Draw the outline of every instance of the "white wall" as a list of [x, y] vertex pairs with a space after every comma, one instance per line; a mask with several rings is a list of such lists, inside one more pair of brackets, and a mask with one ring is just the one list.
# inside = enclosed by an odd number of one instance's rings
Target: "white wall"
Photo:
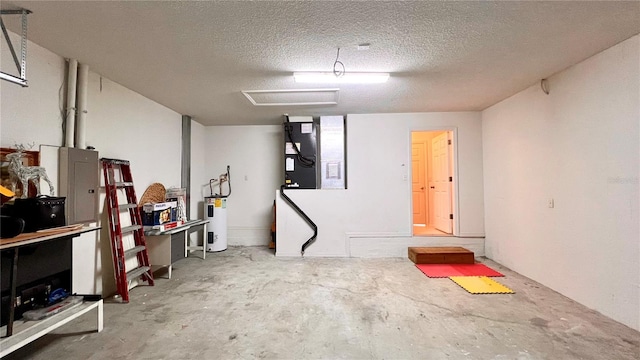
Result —
[[[640, 235], [638, 205], [640, 91], [640, 37], [636, 36], [549, 78], [550, 95], [545, 95], [537, 84], [486, 110], [482, 113], [484, 154], [486, 237], [486, 253], [488, 257], [565, 295], [635, 329], [640, 329]], [[556, 207], [548, 208], [548, 199], [553, 199]]]
[[[94, 146], [102, 157], [123, 158], [131, 161], [137, 194], [141, 196], [147, 186], [154, 182], [160, 182], [167, 186], [180, 184], [181, 115], [95, 73], [90, 72], [88, 90], [88, 108], [86, 141], [88, 146]], [[13, 147], [15, 143], [35, 144], [34, 151], [42, 144], [59, 146], [63, 145], [62, 116], [65, 105], [66, 63], [63, 58], [29, 41], [28, 46], [28, 87], [24, 88], [6, 81], [0, 81], [1, 99], [1, 147]], [[14, 65], [10, 53], [2, 51], [2, 66]], [[11, 38], [17, 38], [14, 33]]]
[[[150, 183], [159, 182], [168, 186], [180, 184], [181, 137], [181, 115], [90, 71], [88, 90], [88, 107], [86, 140], [87, 145], [94, 146], [101, 157], [129, 159], [138, 199]], [[63, 142], [62, 117], [65, 101], [66, 64], [63, 58], [29, 41], [28, 46], [28, 68], [27, 75], [29, 87], [25, 88], [0, 80], [1, 100], [1, 114], [0, 134], [2, 147], [11, 147], [17, 143], [30, 144], [35, 142], [35, 151], [41, 145], [61, 146]], [[82, 292], [96, 292], [109, 295], [115, 291], [108, 233], [106, 227], [98, 233], [81, 237], [83, 255], [74, 257], [74, 272], [82, 272], [83, 279], [87, 273], [97, 274], [95, 283], [79, 284], [74, 280], [74, 290]], [[7, 52], [2, 52], [2, 65], [12, 65], [13, 61]], [[104, 209], [104, 195], [101, 191], [100, 210]], [[57, 167], [50, 160], [45, 167]], [[106, 221], [106, 215], [102, 213], [102, 221]]]
[[[227, 164], [231, 169], [231, 177], [232, 193], [227, 202], [228, 230], [228, 245], [267, 245], [270, 239], [270, 232], [272, 217], [272, 207], [274, 199], [273, 190], [282, 184], [282, 160], [283, 138], [281, 125], [270, 125], [268, 126], [215, 126], [206, 128], [206, 138], [204, 167], [205, 175], [201, 184], [201, 198], [210, 195], [209, 180], [218, 178], [220, 174], [225, 173]], [[222, 190], [226, 194], [227, 189], [225, 183]], [[216, 185], [214, 193], [219, 192]]]
[[[287, 194], [301, 207], [318, 226], [319, 234], [316, 242], [307, 249], [306, 256], [406, 256], [407, 245], [443, 244], [443, 240], [451, 245], [464, 243], [472, 248], [479, 255], [483, 255], [484, 220], [483, 215], [482, 152], [480, 112], [458, 112], [454, 113], [435, 113], [348, 115], [346, 121], [347, 143], [347, 190], [288, 190]], [[416, 239], [412, 237], [411, 183], [409, 179], [411, 172], [411, 131], [452, 129], [457, 137], [457, 177], [460, 195], [457, 206], [458, 228], [455, 233], [461, 237], [480, 237], [472, 240], [428, 238]], [[313, 233], [297, 214], [277, 196], [277, 256], [299, 256], [301, 246]]]
[[[181, 179], [181, 142], [182, 122], [181, 115], [142, 96], [90, 71], [88, 90], [88, 105], [86, 145], [95, 147], [101, 157], [129, 160], [137, 198], [140, 199], [147, 187], [153, 183], [161, 183], [167, 188], [174, 186], [179, 187]], [[100, 230], [100, 248], [103, 267], [100, 273], [103, 283], [103, 294], [115, 293], [115, 285], [107, 225]], [[101, 223], [106, 225], [108, 221], [104, 194], [101, 190], [100, 195]], [[123, 236], [124, 248], [133, 247], [133, 237], [131, 234]], [[126, 262], [127, 267], [137, 266], [135, 260]], [[124, 202], [124, 197], [118, 201]]]
[[[0, 80], [0, 134], [2, 147], [15, 147], [15, 143], [26, 145], [35, 143], [33, 150], [38, 151], [38, 146], [42, 144], [61, 146], [63, 142], [63, 138], [61, 130], [64, 106], [62, 88], [66, 80], [65, 62], [63, 58], [33, 43], [28, 41], [28, 54], [27, 71], [28, 87], [24, 88], [4, 80]], [[4, 72], [14, 73], [15, 69], [14, 61], [9, 51], [1, 51], [1, 67]], [[21, 38], [10, 32], [14, 45]]]
[[148, 186], [155, 182], [162, 183], [165, 187], [180, 186], [181, 176], [181, 143], [182, 121], [181, 115], [103, 77], [101, 86], [99, 74], [90, 73], [88, 89], [88, 109], [86, 144], [95, 147], [102, 157], [130, 160], [136, 193], [140, 198]]

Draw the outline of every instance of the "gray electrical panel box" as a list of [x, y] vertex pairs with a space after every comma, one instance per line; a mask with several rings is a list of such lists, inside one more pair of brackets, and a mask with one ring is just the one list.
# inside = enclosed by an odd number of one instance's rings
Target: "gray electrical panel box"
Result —
[[59, 187], [60, 196], [66, 197], [65, 205], [65, 209], [67, 224], [72, 224], [93, 222], [97, 222], [98, 204], [98, 191], [100, 183], [99, 178], [99, 159], [97, 151], [65, 147], [59, 148]]

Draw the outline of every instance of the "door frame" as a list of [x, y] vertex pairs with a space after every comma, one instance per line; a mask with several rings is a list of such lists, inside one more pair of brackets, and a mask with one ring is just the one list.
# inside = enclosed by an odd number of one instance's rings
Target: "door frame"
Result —
[[[419, 126], [410, 128], [407, 134], [408, 141], [407, 150], [408, 178], [410, 179], [413, 173], [412, 156], [412, 132], [433, 132], [450, 131], [452, 140], [452, 162], [451, 167], [453, 184], [452, 185], [452, 203], [453, 223], [451, 236], [459, 236], [460, 231], [459, 218], [459, 204], [458, 151], [458, 131], [457, 127], [451, 126]], [[413, 201], [412, 182], [407, 180], [407, 193], [409, 198], [408, 217], [408, 222], [407, 226], [409, 232], [413, 237]]]

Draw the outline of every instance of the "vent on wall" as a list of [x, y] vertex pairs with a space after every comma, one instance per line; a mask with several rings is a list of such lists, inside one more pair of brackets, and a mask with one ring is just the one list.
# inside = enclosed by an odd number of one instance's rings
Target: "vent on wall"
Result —
[[339, 88], [333, 88], [329, 89], [294, 89], [272, 90], [245, 90], [241, 91], [248, 100], [255, 106], [297, 106], [320, 105], [337, 105], [339, 92]]

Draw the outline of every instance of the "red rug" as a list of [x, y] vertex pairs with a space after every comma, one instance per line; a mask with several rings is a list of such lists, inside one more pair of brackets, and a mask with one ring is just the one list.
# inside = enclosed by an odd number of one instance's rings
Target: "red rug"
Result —
[[419, 269], [426, 275], [431, 278], [438, 278], [454, 276], [476, 276], [499, 277], [505, 276], [504, 275], [490, 268], [483, 264], [478, 263], [476, 264], [416, 264], [415, 266]]

